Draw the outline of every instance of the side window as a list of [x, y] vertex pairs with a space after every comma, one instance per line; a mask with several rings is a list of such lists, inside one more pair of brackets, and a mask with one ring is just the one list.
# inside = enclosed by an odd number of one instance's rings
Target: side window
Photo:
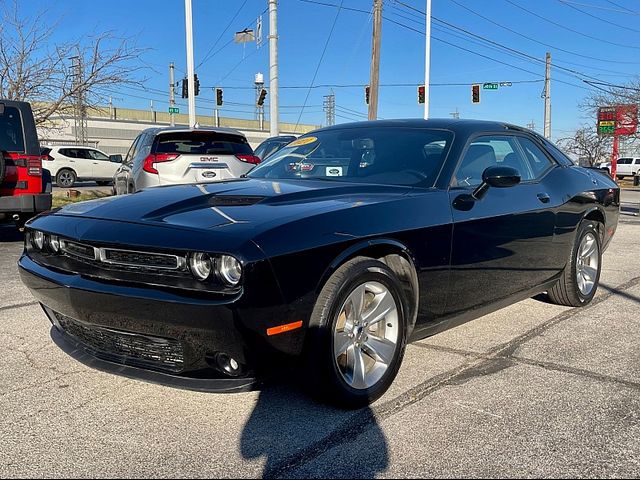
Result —
[[640, 159], [635, 159], [635, 165], [640, 165]]
[[476, 138], [470, 143], [454, 178], [453, 186], [465, 187], [470, 186], [479, 186], [482, 182], [482, 175], [485, 169], [491, 166], [498, 166], [502, 165], [511, 167], [518, 170], [523, 180], [531, 180], [531, 174], [524, 160], [519, 152], [514, 136], [500, 135], [498, 136], [484, 136]]
[[149, 155], [151, 151], [151, 142], [152, 136], [148, 134], [142, 134], [139, 141], [133, 156], [134, 169], [141, 167], [143, 159]]
[[137, 146], [140, 141], [143, 135], [139, 135], [134, 141], [131, 146], [124, 160], [123, 159], [123, 163], [129, 166], [133, 165], [132, 164], [133, 158], [137, 149]]
[[87, 149], [77, 149], [76, 152], [77, 158], [84, 159], [92, 159]]
[[553, 164], [553, 163], [540, 148], [534, 142], [527, 138], [519, 137], [518, 140], [523, 149], [532, 175], [534, 179], [540, 178]]
[[105, 161], [109, 161], [109, 157], [106, 155], [96, 150], [86, 150], [86, 151], [91, 159], [96, 160]]

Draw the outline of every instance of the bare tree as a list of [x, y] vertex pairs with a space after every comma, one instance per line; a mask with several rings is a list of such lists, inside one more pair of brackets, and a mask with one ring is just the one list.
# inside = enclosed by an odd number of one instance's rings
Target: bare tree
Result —
[[[131, 38], [118, 38], [113, 32], [107, 31], [75, 41], [53, 44], [52, 37], [57, 26], [45, 10], [31, 17], [21, 17], [17, 0], [4, 4], [0, 1], [3, 18], [0, 28], [0, 98], [32, 102], [36, 124], [45, 124], [53, 115], [70, 114], [75, 110], [74, 101], [81, 94], [85, 107], [91, 108], [103, 104], [108, 96], [104, 89], [130, 84], [140, 84], [136, 77], [143, 68], [139, 59], [144, 50], [137, 47]], [[79, 57], [82, 61], [84, 74], [80, 78], [72, 68], [72, 57]]]
[[576, 131], [573, 136], [559, 139], [557, 143], [565, 152], [575, 155], [579, 159], [581, 163], [585, 163], [591, 166], [598, 162], [606, 160], [610, 154], [612, 142], [609, 136], [598, 135], [595, 126], [589, 126], [585, 125]]
[[[598, 82], [594, 81], [589, 83], [595, 90], [583, 100], [580, 107], [586, 114], [593, 118], [594, 125], [596, 122], [597, 112], [599, 107], [631, 104], [632, 105], [640, 105], [640, 77], [622, 84], [610, 84], [606, 82]], [[634, 135], [629, 136], [625, 138], [625, 142], [628, 147], [640, 145], [640, 131]]]

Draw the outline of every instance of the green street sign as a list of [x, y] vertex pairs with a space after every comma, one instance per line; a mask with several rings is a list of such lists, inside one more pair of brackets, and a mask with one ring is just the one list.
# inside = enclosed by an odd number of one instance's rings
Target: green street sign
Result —
[[178, 114], [179, 112], [179, 108], [177, 107], [169, 107], [169, 113], [172, 114]]
[[499, 84], [497, 83], [484, 83], [483, 85], [483, 89], [490, 90], [496, 90], [499, 88]]

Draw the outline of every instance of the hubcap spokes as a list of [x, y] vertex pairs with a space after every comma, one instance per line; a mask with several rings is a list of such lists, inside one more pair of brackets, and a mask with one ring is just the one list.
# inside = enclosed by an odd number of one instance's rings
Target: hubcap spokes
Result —
[[589, 295], [592, 291], [596, 282], [599, 265], [598, 245], [595, 237], [592, 233], [588, 233], [583, 238], [578, 249], [576, 264], [576, 278], [580, 292], [584, 295]]
[[395, 299], [389, 290], [379, 282], [366, 282], [353, 290], [342, 306], [335, 326], [333, 342], [334, 359], [343, 378], [352, 387], [358, 389], [370, 388], [380, 380], [393, 360], [397, 347], [399, 332], [398, 311]]

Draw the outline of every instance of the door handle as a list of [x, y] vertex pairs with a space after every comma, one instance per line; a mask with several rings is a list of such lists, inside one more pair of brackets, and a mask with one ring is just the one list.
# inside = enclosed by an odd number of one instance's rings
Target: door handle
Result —
[[538, 192], [537, 197], [542, 203], [549, 203], [550, 199], [550, 196], [546, 193], [539, 193]]

